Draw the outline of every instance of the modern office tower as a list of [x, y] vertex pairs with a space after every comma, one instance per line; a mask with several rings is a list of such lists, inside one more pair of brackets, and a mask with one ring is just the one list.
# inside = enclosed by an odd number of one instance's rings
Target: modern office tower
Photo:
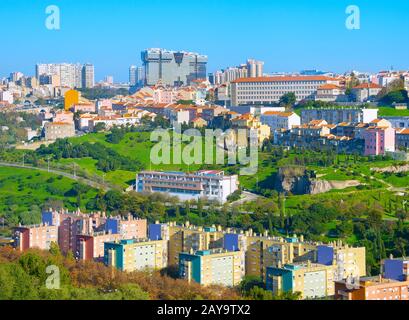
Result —
[[263, 70], [264, 62], [255, 60], [254, 59], [250, 59], [247, 61], [247, 65], [248, 77], [252, 78], [261, 77], [263, 76]]
[[136, 192], [151, 192], [166, 193], [178, 197], [182, 200], [190, 200], [202, 198], [206, 198], [218, 201], [222, 203], [226, 202], [228, 196], [238, 189], [239, 184], [237, 175], [228, 176], [222, 171], [203, 170], [191, 174], [179, 172], [160, 172], [144, 171], [139, 173], [136, 178]]
[[141, 53], [141, 56], [145, 72], [145, 84], [149, 86], [156, 85], [160, 80], [164, 85], [176, 86], [189, 85], [194, 80], [207, 78], [207, 73], [206, 69], [208, 60], [207, 56], [196, 53], [186, 52], [180, 51], [178, 52], [160, 49], [147, 49]]
[[129, 82], [130, 86], [136, 86], [137, 82], [137, 67], [135, 65], [131, 65], [129, 69]]
[[273, 104], [279, 101], [284, 94], [290, 93], [294, 93], [298, 102], [305, 99], [313, 99], [318, 89], [325, 84], [339, 84], [339, 80], [333, 78], [322, 76], [276, 76], [274, 77], [254, 77], [242, 78], [232, 81], [231, 85], [232, 105], [234, 106], [254, 104]]
[[108, 266], [114, 267], [122, 271], [126, 271], [130, 272], [138, 270], [153, 269], [162, 269], [166, 267], [168, 263], [168, 244], [166, 240], [130, 239], [132, 240], [124, 240], [113, 242], [106, 242], [104, 245], [104, 263]]
[[93, 88], [95, 84], [95, 74], [94, 65], [90, 64], [85, 64], [82, 68], [82, 76], [81, 74], [82, 80], [82, 88]]
[[241, 281], [245, 274], [245, 263], [242, 251], [229, 251], [222, 249], [216, 249], [212, 250], [200, 250], [195, 252], [185, 253], [180, 253], [179, 258], [179, 274], [181, 278], [198, 283], [205, 286], [210, 285], [221, 285], [231, 287], [237, 286]]
[[58, 64], [36, 64], [36, 78], [40, 80], [40, 76], [45, 75], [57, 76], [59, 79], [58, 85], [63, 87], [78, 88], [83, 88], [84, 79], [86, 80], [86, 84], [90, 85], [93, 84], [94, 72], [94, 67], [90, 64], [83, 65], [79, 64], [60, 63]]
[[334, 266], [329, 266], [308, 262], [292, 264], [287, 264], [283, 266], [275, 267], [268, 267], [266, 273], [266, 286], [267, 290], [271, 290], [275, 294], [286, 292], [294, 293], [299, 292], [302, 294], [302, 299], [312, 299], [321, 298], [334, 295]]

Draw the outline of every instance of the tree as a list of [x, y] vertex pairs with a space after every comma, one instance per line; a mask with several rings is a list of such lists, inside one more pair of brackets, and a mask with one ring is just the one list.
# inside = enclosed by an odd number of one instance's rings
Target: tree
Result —
[[106, 129], [106, 127], [105, 123], [101, 122], [99, 122], [94, 126], [93, 131], [93, 132], [97, 133], [103, 131], [107, 130]]
[[408, 101], [408, 92], [405, 90], [399, 90], [395, 91], [392, 91], [388, 93], [383, 97], [379, 100], [381, 104], [392, 105], [395, 103], [404, 103]]
[[292, 107], [296, 103], [297, 99], [295, 93], [291, 92], [289, 92], [280, 97], [279, 104], [288, 108], [288, 107]]

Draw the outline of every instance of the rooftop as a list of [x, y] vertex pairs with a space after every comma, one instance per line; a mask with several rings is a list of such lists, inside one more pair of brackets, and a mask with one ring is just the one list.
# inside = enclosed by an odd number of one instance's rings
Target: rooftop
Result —
[[244, 78], [240, 78], [236, 80], [232, 81], [232, 83], [245, 83], [266, 82], [278, 82], [299, 81], [338, 81], [337, 79], [324, 76], [285, 76], [281, 77], [262, 77]]

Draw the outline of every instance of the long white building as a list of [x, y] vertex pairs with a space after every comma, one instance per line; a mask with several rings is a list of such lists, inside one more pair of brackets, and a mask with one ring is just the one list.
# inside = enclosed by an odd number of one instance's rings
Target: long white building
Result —
[[227, 197], [237, 190], [239, 184], [237, 175], [225, 176], [223, 171], [206, 170], [208, 171], [199, 171], [195, 173], [171, 172], [165, 172], [145, 171], [138, 174], [136, 178], [136, 192], [150, 192], [166, 193], [170, 195], [179, 197], [180, 200], [189, 200], [202, 198], [206, 198], [210, 200], [215, 200], [223, 203], [227, 201]]
[[279, 76], [277, 77], [266, 77], [244, 78], [237, 79], [231, 83], [232, 104], [233, 106], [254, 104], [271, 104], [279, 101], [281, 97], [285, 94], [293, 92], [296, 96], [298, 102], [305, 99], [313, 99], [319, 87], [326, 84], [332, 84], [339, 85], [339, 80], [324, 76]]

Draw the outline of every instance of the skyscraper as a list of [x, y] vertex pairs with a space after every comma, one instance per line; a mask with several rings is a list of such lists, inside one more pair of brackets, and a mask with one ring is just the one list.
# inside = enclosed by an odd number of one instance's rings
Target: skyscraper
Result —
[[135, 65], [131, 65], [129, 69], [129, 82], [130, 86], [136, 86], [137, 80], [137, 67]]
[[94, 66], [90, 64], [83, 65], [81, 64], [57, 63], [59, 64], [36, 64], [36, 78], [39, 80], [41, 76], [45, 75], [56, 76], [58, 79], [59, 86], [65, 87], [76, 88], [82, 88], [85, 80], [86, 80], [86, 87], [92, 87], [94, 83]]
[[85, 64], [82, 68], [82, 88], [93, 88], [95, 84], [95, 78], [94, 69], [94, 65], [90, 64]]
[[142, 87], [144, 84], [144, 77], [145, 79], [144, 68], [140, 66], [138, 68], [137, 66], [136, 75], [137, 76], [136, 78], [137, 86]]
[[114, 83], [114, 79], [113, 76], [109, 75], [107, 76], [105, 76], [104, 81], [104, 82], [108, 84], [112, 84]]
[[163, 84], [173, 86], [189, 85], [193, 80], [202, 79], [206, 79], [207, 75], [206, 69], [208, 60], [207, 56], [196, 53], [178, 51], [178, 52], [160, 49], [147, 49], [141, 53], [141, 56], [145, 72], [145, 85], [155, 85], [160, 80]]
[[247, 62], [248, 77], [252, 78], [257, 77], [262, 77], [263, 75], [263, 70], [264, 62], [255, 60], [253, 59], [249, 59]]

